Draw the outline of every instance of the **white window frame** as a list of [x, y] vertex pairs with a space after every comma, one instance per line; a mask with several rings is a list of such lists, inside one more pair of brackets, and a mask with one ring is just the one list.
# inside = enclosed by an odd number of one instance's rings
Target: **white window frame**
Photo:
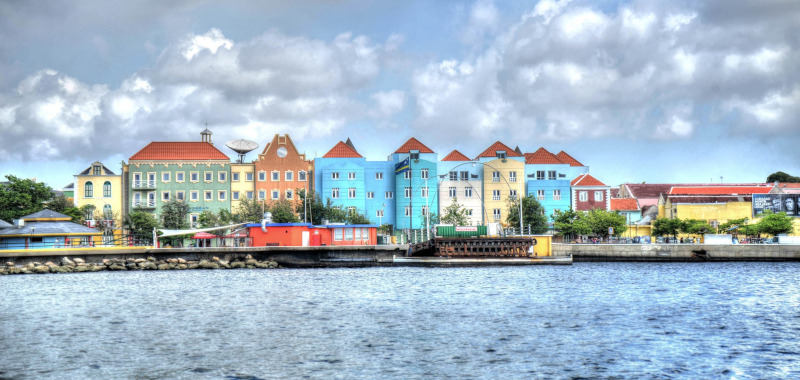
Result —
[[331, 179], [334, 180], [338, 180], [340, 176], [339, 177], [339, 172], [331, 172]]
[[510, 171], [509, 174], [509, 182], [517, 182], [517, 178], [516, 171]]
[[588, 192], [586, 191], [579, 191], [578, 193], [579, 197], [579, 201], [583, 202], [588, 201]]
[[183, 172], [176, 172], [176, 182], [181, 183], [185, 182], [185, 173]]
[[238, 191], [232, 191], [232, 195], [231, 200], [235, 201], [239, 201], [240, 197], [240, 192]]
[[246, 196], [248, 200], [253, 200], [255, 196], [255, 195], [254, 191], [246, 191]]
[[374, 199], [374, 192], [367, 192], [366, 195], [367, 199]]
[[263, 201], [264, 200], [266, 199], [266, 190], [259, 190], [258, 193], [258, 199]]
[[204, 174], [204, 182], [208, 183], [213, 182], [213, 171], [205, 171]]
[[275, 189], [271, 190], [271, 199], [274, 200], [278, 200], [280, 197], [280, 192], [278, 189]]
[[376, 210], [376, 217], [382, 218], [383, 216], [384, 218], [384, 210]]
[[548, 174], [548, 180], [556, 180], [557, 178], [557, 172], [553, 170], [549, 171], [548, 170], [547, 176]]
[[250, 182], [254, 181], [254, 173], [252, 172], [249, 172], [245, 173], [245, 180], [246, 182]]
[[411, 179], [412, 177], [412, 172], [410, 169], [404, 172], [404, 179]]
[[218, 193], [218, 200], [221, 201], [226, 201], [227, 199], [227, 191], [225, 190], [219, 190]]
[[199, 201], [199, 191], [197, 190], [191, 190], [190, 192], [190, 196], [189, 200], [193, 202], [195, 202]]
[[501, 209], [493, 209], [493, 220], [498, 221], [496, 220], [501, 220], [502, 216]]
[[545, 200], [545, 190], [541, 189], [540, 189], [538, 190], [537, 191], [537, 200], [541, 201]]
[[456, 197], [457, 195], [457, 188], [453, 186], [452, 186], [448, 188], [448, 193], [449, 197]]
[[266, 171], [259, 171], [258, 174], [258, 181], [265, 182], [266, 180]]
[[501, 191], [499, 190], [492, 190], [492, 199], [493, 201], [497, 201], [501, 200]]
[[466, 188], [465, 189], [465, 193], [464, 191], [465, 198], [471, 198], [473, 195], [473, 189], [472, 187], [468, 187]]
[[561, 190], [559, 189], [554, 189], [553, 192], [553, 200], [561, 200]]
[[169, 172], [162, 172], [162, 177], [161, 182], [163, 183], [167, 183], [171, 182], [171, 173]]
[[405, 187], [404, 190], [404, 194], [406, 199], [408, 199], [412, 197], [412, 188], [410, 187]]
[[306, 182], [307, 180], [307, 172], [303, 170], [302, 170], [298, 172], [298, 181], [302, 182]]
[[411, 206], [404, 206], [404, 216], [406, 217], [410, 216], [411, 212]]
[[495, 183], [499, 183], [500, 181], [500, 172], [498, 171], [493, 171], [492, 174], [492, 182]]
[[195, 183], [199, 182], [199, 171], [191, 171], [190, 174], [190, 182]]
[[384, 179], [383, 174], [382, 172], [376, 172], [375, 175], [375, 179], [378, 180], [382, 180]]
[[334, 199], [339, 199], [340, 192], [339, 190], [341, 189], [337, 188], [332, 188], [331, 191], [331, 198]]
[[449, 174], [449, 180], [452, 181], [457, 181], [459, 177], [458, 176], [458, 172], [454, 171], [450, 171]]
[[240, 172], [232, 172], [232, 182], [239, 182], [240, 180]]
[[227, 181], [227, 172], [223, 171], [219, 171], [218, 174], [218, 182], [219, 182], [223, 183]]
[[185, 201], [185, 191], [179, 190], [180, 191], [176, 191], [176, 199], [179, 201]]
[[545, 180], [546, 177], [545, 176], [546, 172], [543, 170], [541, 170], [536, 172], [536, 179], [539, 180]]
[[290, 170], [286, 171], [285, 171], [284, 175], [285, 181], [294, 181], [294, 172]]
[[392, 191], [388, 191], [386, 192], [385, 193], [385, 198], [388, 199], [393, 199], [393, 193]]
[[204, 196], [203, 200], [207, 202], [213, 201], [213, 190], [204, 190]]
[[162, 195], [161, 200], [164, 202], [168, 202], [170, 199], [170, 195], [171, 197], [170, 191], [162, 191]]
[[429, 170], [428, 168], [425, 168], [421, 169], [421, 179], [429, 179]]
[[285, 198], [290, 200], [293, 199], [294, 199], [294, 193], [292, 189], [286, 189], [285, 192]]
[[429, 188], [427, 187], [422, 187], [421, 190], [421, 197], [424, 198], [428, 198], [429, 194]]
[[280, 172], [276, 170], [275, 170], [271, 172], [271, 178], [270, 176], [272, 182], [280, 181]]
[[603, 201], [603, 191], [595, 191], [594, 194], [594, 200], [598, 202]]
[[356, 178], [356, 172], [348, 172], [348, 180], [355, 180]]
[[353, 199], [356, 198], [356, 188], [348, 188], [348, 197], [349, 199]]

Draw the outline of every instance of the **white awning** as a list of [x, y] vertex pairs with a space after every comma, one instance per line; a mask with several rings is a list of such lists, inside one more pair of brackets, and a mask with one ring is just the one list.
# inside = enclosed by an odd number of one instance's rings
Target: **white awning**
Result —
[[159, 238], [164, 237], [186, 235], [192, 234], [191, 235], [195, 234], [199, 232], [204, 232], [235, 228], [249, 223], [239, 223], [225, 226], [213, 227], [211, 228], [195, 229], [177, 230], [159, 229], [162, 233], [162, 234], [158, 236]]

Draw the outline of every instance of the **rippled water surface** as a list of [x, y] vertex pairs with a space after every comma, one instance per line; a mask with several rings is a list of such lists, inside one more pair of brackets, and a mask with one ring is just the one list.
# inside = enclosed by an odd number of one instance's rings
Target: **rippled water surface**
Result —
[[0, 378], [217, 378], [240, 379], [277, 378], [608, 378], [800, 378], [800, 263], [577, 263], [571, 266], [464, 268], [390, 268], [113, 272], [0, 276]]

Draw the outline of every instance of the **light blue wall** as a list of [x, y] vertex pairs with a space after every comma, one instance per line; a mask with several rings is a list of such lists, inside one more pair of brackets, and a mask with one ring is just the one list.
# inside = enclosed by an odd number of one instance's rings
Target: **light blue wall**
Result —
[[[314, 163], [315, 173], [315, 190], [320, 196], [324, 204], [330, 198], [333, 204], [342, 208], [355, 207], [358, 213], [366, 213], [366, 207], [365, 172], [364, 168], [366, 160], [365, 158], [316, 158]], [[355, 197], [349, 197], [349, 188], [355, 188]], [[333, 198], [333, 189], [338, 189], [339, 193], [338, 198]], [[349, 173], [355, 173], [355, 179], [349, 179]], [[338, 179], [333, 178], [333, 173], [338, 173]]]
[[[405, 179], [404, 174], [395, 175], [395, 229], [424, 229], [426, 225], [426, 220], [421, 214], [422, 207], [427, 205], [431, 211], [438, 213], [438, 197], [434, 194], [436, 190], [438, 170], [438, 155], [434, 153], [419, 153], [419, 160], [410, 160], [411, 174], [411, 179]], [[429, 199], [421, 198], [421, 189], [426, 185], [426, 181], [421, 178], [422, 169], [428, 169], [427, 187], [429, 188]], [[409, 157], [409, 153], [395, 153], [390, 156], [392, 163], [396, 164]], [[405, 188], [410, 186], [412, 191], [412, 198], [405, 198]], [[405, 207], [411, 205], [411, 218], [405, 215]]]
[[[545, 214], [552, 223], [552, 215], [556, 209], [564, 211], [570, 209], [571, 205], [570, 190], [570, 180], [561, 180], [530, 180], [526, 181], [526, 192], [527, 196], [536, 198], [538, 190], [544, 190], [545, 195], [544, 200], [539, 200], [545, 210]], [[553, 190], [560, 190], [561, 194], [561, 200], [554, 200]]]
[[[367, 215], [373, 224], [394, 224], [395, 220], [395, 203], [397, 196], [395, 186], [394, 163], [390, 161], [365, 161], [366, 192], [374, 192], [374, 199], [365, 199]], [[381, 219], [375, 215], [378, 210], [384, 210], [384, 215]], [[376, 173], [382, 173], [383, 179], [376, 179]], [[386, 192], [393, 192], [392, 198], [386, 198]]]

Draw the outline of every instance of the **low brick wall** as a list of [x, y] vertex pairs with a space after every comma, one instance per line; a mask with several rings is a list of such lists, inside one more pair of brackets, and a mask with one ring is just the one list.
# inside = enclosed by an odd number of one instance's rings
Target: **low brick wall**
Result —
[[650, 261], [654, 262], [685, 261], [800, 261], [800, 245], [755, 244], [719, 245], [691, 244], [552, 244], [554, 256], [572, 256], [574, 262], [589, 261]]

